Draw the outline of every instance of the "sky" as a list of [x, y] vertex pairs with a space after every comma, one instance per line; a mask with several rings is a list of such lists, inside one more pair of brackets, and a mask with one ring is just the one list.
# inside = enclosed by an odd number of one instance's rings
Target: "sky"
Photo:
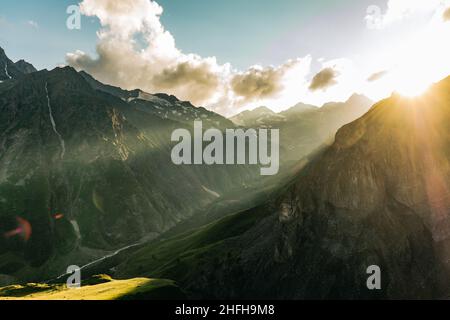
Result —
[[[60, 65], [70, 65], [79, 70], [85, 70], [101, 81], [127, 89], [140, 88], [149, 92], [166, 92], [227, 115], [264, 105], [278, 112], [300, 102], [320, 105], [329, 101], [345, 101], [352, 93], [362, 93], [374, 100], [382, 99], [395, 91], [409, 95], [420, 94], [428, 85], [450, 74], [450, 44], [450, 19], [446, 13], [450, 5], [449, 0], [318, 0], [312, 1], [290, 0], [158, 0], [85, 0], [81, 1], [61, 0], [3, 0], [0, 9], [0, 44], [12, 60], [25, 59], [39, 68], [51, 69]], [[66, 27], [67, 7], [78, 4], [82, 14], [80, 30], [70, 30]]]

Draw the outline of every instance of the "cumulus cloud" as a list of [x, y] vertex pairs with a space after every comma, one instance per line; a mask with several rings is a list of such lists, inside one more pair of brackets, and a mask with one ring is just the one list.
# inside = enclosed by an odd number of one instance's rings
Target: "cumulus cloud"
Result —
[[386, 27], [396, 22], [398, 22], [415, 15], [422, 14], [431, 14], [441, 7], [449, 3], [448, 0], [388, 0], [387, 5], [387, 10], [383, 13], [380, 7], [376, 6], [371, 6], [368, 8], [367, 15], [365, 18], [370, 28], [381, 29]]
[[444, 21], [450, 21], [450, 7], [449, 7], [444, 11], [443, 16]]
[[160, 16], [164, 10], [156, 2], [147, 0], [84, 0], [80, 6], [81, 12], [88, 16], [97, 16], [103, 28], [98, 33], [99, 41], [97, 47], [98, 57], [94, 58], [83, 52], [79, 51], [66, 55], [66, 61], [70, 66], [87, 71], [102, 81], [129, 89], [138, 87], [151, 92], [159, 92], [164, 91], [178, 96], [182, 99], [191, 100], [196, 104], [211, 103], [214, 98], [217, 88], [227, 75], [229, 71], [229, 65], [218, 65], [215, 58], [202, 58], [196, 55], [187, 55], [182, 53], [176, 48], [174, 39], [170, 33], [166, 31], [160, 21]]
[[[164, 9], [153, 0], [83, 0], [80, 5], [81, 12], [86, 16], [98, 18], [101, 23], [95, 57], [80, 51], [67, 54], [65, 62], [79, 70], [84, 70], [103, 82], [127, 89], [139, 88], [151, 93], [164, 92], [206, 107], [224, 115], [234, 114], [244, 109], [254, 108], [263, 105], [278, 111], [300, 101], [316, 105], [329, 101], [344, 101], [354, 92], [365, 93], [373, 99], [380, 99], [402, 86], [410, 90], [449, 74], [448, 23], [444, 23], [442, 16], [448, 7], [442, 4], [443, 0], [417, 1], [389, 0], [387, 12], [379, 12], [384, 26], [415, 12], [426, 12], [434, 8], [434, 13], [430, 26], [407, 41], [399, 41], [398, 47], [377, 48], [377, 54], [364, 60], [342, 58], [329, 60], [325, 59], [315, 61], [311, 56], [290, 60], [278, 66], [254, 66], [246, 70], [237, 70], [227, 63], [219, 63], [215, 57], [202, 57], [196, 54], [187, 54], [178, 49], [174, 37], [162, 24], [160, 19]], [[310, 82], [312, 62], [320, 64], [320, 70]], [[411, 70], [420, 73], [422, 77], [409, 77]], [[367, 77], [374, 70], [389, 70], [388, 74], [379, 72]]]
[[384, 71], [381, 71], [374, 73], [368, 77], [367, 81], [370, 82], [378, 81], [379, 80], [388, 74], [388, 71], [386, 70], [382, 70]]
[[320, 89], [325, 90], [330, 87], [338, 83], [337, 82], [336, 78], [339, 76], [339, 72], [330, 67], [323, 69], [314, 76], [309, 87], [310, 91], [315, 91]]
[[98, 33], [97, 58], [80, 51], [67, 54], [65, 62], [79, 70], [84, 70], [103, 82], [129, 89], [140, 88], [151, 93], [162, 92], [173, 94], [184, 100], [189, 100], [198, 105], [204, 105], [223, 114], [231, 113], [253, 99], [266, 99], [277, 96], [288, 86], [287, 79], [292, 77], [292, 72], [297, 72], [297, 82], [301, 81], [300, 77], [304, 77], [304, 69], [299, 67], [300, 60], [292, 60], [279, 67], [253, 67], [243, 73], [233, 70], [230, 64], [219, 64], [215, 57], [201, 57], [195, 54], [186, 54], [177, 48], [174, 37], [162, 25], [160, 18], [164, 9], [154, 1], [148, 0], [84, 0], [80, 5], [81, 12], [87, 16], [97, 16], [102, 27]]
[[284, 80], [287, 73], [295, 68], [303, 62], [299, 59], [296, 60], [288, 61], [287, 63], [279, 67], [272, 67], [263, 68], [260, 66], [255, 66], [249, 69], [248, 71], [234, 75], [231, 81], [232, 89], [236, 95], [248, 101], [259, 100], [278, 96], [284, 89]]
[[178, 91], [183, 96], [188, 97], [193, 101], [206, 101], [218, 91], [221, 82], [219, 74], [215, 72], [209, 63], [205, 61], [184, 61], [186, 62], [181, 62], [174, 66], [163, 69], [161, 73], [157, 74], [152, 78], [156, 88], [157, 86], [162, 91]]

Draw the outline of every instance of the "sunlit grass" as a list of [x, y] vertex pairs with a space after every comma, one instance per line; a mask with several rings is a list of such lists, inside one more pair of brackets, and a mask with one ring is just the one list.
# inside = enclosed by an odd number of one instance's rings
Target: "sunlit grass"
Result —
[[106, 300], [137, 299], [152, 299], [165, 298], [158, 296], [157, 289], [165, 289], [164, 294], [171, 293], [177, 298], [178, 287], [172, 281], [168, 280], [141, 278], [124, 280], [114, 280], [104, 283], [93, 285], [88, 285], [72, 289], [68, 288], [64, 285], [55, 285], [33, 284], [11, 286], [0, 289], [0, 300]]

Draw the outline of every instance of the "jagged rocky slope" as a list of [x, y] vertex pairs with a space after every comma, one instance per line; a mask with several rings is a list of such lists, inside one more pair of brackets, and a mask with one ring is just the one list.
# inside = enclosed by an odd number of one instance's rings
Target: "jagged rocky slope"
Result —
[[[259, 175], [258, 169], [241, 166], [176, 166], [170, 161], [171, 133], [178, 128], [190, 128], [186, 118], [206, 115], [210, 123], [226, 125], [231, 122], [222, 117], [165, 95], [145, 95], [146, 101], [139, 96], [124, 100], [120, 95], [132, 93], [111, 86], [112, 93], [95, 86], [93, 80], [69, 67], [22, 74], [7, 58], [8, 77], [0, 86], [0, 236], [17, 228], [17, 217], [27, 220], [32, 225], [32, 233], [25, 243], [21, 237], [0, 237], [0, 274], [12, 276], [19, 280], [35, 279], [40, 280], [59, 274], [72, 264], [81, 265], [117, 249], [157, 235], [201, 213], [221, 197], [233, 192], [245, 191]], [[178, 122], [175, 114], [165, 117], [158, 114], [163, 107], [169, 110], [183, 108], [183, 116]]]
[[[253, 216], [251, 225], [232, 234], [221, 233], [222, 238], [211, 238], [211, 233], [200, 231], [191, 240], [189, 250], [170, 258], [163, 255], [175, 240], [158, 244], [156, 248], [146, 247], [117, 267], [117, 274], [122, 277], [157, 274], [177, 280], [194, 298], [280, 298], [285, 299], [324, 298], [339, 298], [356, 299], [373, 298], [396, 299], [441, 298], [449, 296], [450, 210], [450, 77], [432, 87], [428, 93], [418, 99], [407, 99], [395, 94], [390, 98], [380, 102], [361, 118], [338, 130], [334, 144], [323, 152], [303, 170], [291, 187], [265, 206], [256, 208], [237, 217], [238, 221]], [[382, 289], [373, 291], [367, 289], [367, 267], [377, 264], [381, 269]], [[184, 264], [195, 265], [187, 274], [177, 267]], [[210, 228], [219, 229], [223, 222]]]
[[27, 62], [23, 60], [18, 61], [15, 63], [9, 59], [3, 49], [0, 46], [0, 82], [13, 79], [17, 79], [24, 75], [24, 74], [29, 73], [36, 71], [36, 69], [32, 65]]

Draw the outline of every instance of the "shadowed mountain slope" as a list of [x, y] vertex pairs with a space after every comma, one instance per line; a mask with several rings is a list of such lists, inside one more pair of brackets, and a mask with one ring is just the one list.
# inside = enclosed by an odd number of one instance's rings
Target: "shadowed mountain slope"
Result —
[[[249, 168], [245, 166], [177, 166], [171, 163], [171, 133], [178, 128], [191, 129], [188, 123], [160, 116], [151, 110], [158, 110], [158, 104], [147, 101], [141, 106], [94, 87], [86, 80], [86, 76], [68, 67], [30, 73], [2, 84], [0, 98], [0, 236], [15, 229], [20, 219], [25, 219], [32, 226], [32, 233], [23, 237], [0, 237], [0, 273], [22, 279], [40, 280], [61, 274], [69, 264], [83, 265], [119, 249], [156, 236], [201, 213], [228, 194], [251, 188], [252, 183], [259, 183], [259, 168]], [[174, 106], [164, 99], [166, 109], [183, 107], [188, 114], [195, 114], [198, 109], [173, 97]], [[215, 119], [210, 119], [211, 123], [218, 121], [229, 122], [224, 118], [214, 114]]]
[[[187, 289], [192, 297], [215, 298], [276, 298], [293, 299], [316, 298], [344, 298], [348, 299], [377, 298], [397, 299], [440, 298], [448, 296], [450, 231], [450, 77], [432, 87], [426, 95], [416, 99], [408, 99], [395, 95], [377, 104], [364, 116], [339, 130], [334, 143], [306, 167], [287, 191], [267, 205], [243, 214], [259, 217], [249, 229], [221, 240], [225, 253], [218, 256], [216, 246], [203, 247], [200, 257], [201, 265], [187, 273], [176, 272], [177, 266], [152, 268], [143, 263], [141, 272], [135, 268], [142, 259], [139, 251], [118, 268], [118, 273], [124, 277], [155, 273], [162, 277], [169, 275]], [[366, 271], [371, 264], [381, 267], [382, 290], [369, 291], [366, 284], [369, 276]], [[193, 257], [183, 254], [177, 256], [181, 264]]]

